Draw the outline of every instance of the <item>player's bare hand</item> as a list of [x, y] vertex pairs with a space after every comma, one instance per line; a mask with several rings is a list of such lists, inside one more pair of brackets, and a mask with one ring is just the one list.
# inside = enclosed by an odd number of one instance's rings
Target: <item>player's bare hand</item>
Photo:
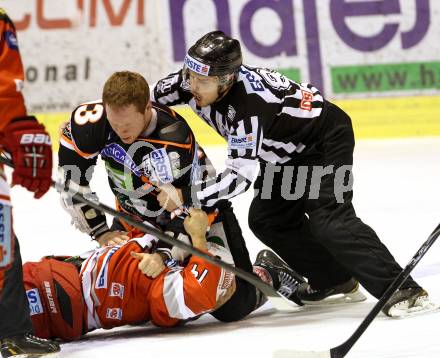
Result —
[[144, 253], [139, 253], [131, 251], [130, 255], [140, 261], [138, 265], [139, 270], [144, 274], [152, 278], [156, 278], [162, 273], [165, 268], [162, 257], [156, 253], [152, 254]]
[[98, 241], [98, 242], [101, 247], [123, 245], [129, 238], [128, 233], [124, 231], [109, 231], [97, 237], [96, 241]]
[[201, 236], [205, 237], [208, 224], [208, 218], [206, 213], [202, 210], [191, 207], [189, 210], [189, 215], [185, 218], [184, 223], [184, 227], [186, 231], [191, 237], [196, 236]]
[[159, 194], [157, 196], [157, 200], [160, 206], [166, 210], [171, 212], [178, 208], [182, 207], [183, 203], [182, 191], [180, 189], [176, 189], [173, 185], [169, 184], [164, 184], [156, 189], [159, 190]]

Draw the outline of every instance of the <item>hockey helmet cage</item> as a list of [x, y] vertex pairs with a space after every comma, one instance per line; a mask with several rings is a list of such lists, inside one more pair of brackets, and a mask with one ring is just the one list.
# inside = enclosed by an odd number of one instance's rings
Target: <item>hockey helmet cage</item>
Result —
[[84, 303], [78, 271], [74, 264], [60, 261], [50, 258], [44, 258], [38, 262], [28, 262], [23, 265], [23, 280], [29, 303], [31, 320], [36, 336], [43, 338], [60, 338], [67, 341], [77, 339], [83, 334], [83, 323]]
[[206, 76], [223, 76], [237, 72], [242, 64], [242, 55], [239, 41], [227, 36], [223, 31], [212, 31], [201, 37], [188, 51], [184, 61], [184, 67], [198, 74]]

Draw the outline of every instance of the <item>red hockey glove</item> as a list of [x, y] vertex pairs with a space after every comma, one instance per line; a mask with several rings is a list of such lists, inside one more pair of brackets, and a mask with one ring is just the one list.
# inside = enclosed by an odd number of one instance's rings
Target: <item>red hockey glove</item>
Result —
[[12, 185], [20, 185], [35, 193], [34, 198], [40, 198], [49, 190], [51, 182], [52, 164], [52, 150], [50, 137], [42, 124], [38, 123], [35, 117], [25, 117], [14, 121], [7, 125], [0, 137], [0, 141], [4, 147], [11, 155], [15, 167], [12, 176]]

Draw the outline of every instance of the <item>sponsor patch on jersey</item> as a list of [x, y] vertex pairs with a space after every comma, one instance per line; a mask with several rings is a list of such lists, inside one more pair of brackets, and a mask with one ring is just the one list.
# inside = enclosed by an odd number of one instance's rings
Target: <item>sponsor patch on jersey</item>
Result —
[[7, 31], [4, 33], [6, 42], [9, 48], [13, 50], [18, 50], [18, 42], [15, 33], [11, 31]]
[[37, 288], [33, 288], [35, 289], [27, 290], [26, 293], [29, 304], [30, 314], [30, 316], [44, 313], [44, 309], [40, 298], [39, 291]]
[[102, 149], [100, 153], [102, 157], [111, 158], [122, 165], [127, 168], [137, 176], [140, 177], [142, 173], [136, 165], [134, 161], [128, 153], [119, 144], [113, 143], [108, 145], [103, 149]]
[[311, 111], [312, 109], [313, 94], [311, 92], [303, 90], [301, 90], [302, 98], [301, 102], [300, 103], [300, 108], [304, 110]]
[[123, 299], [124, 295], [124, 291], [125, 289], [124, 285], [121, 284], [116, 282], [112, 282], [111, 285], [109, 296], [114, 297], [118, 297], [122, 299]]
[[158, 180], [162, 183], [169, 183], [173, 181], [173, 176], [169, 158], [165, 149], [164, 148], [160, 148], [151, 152], [150, 156], [150, 160], [153, 167]]
[[248, 135], [238, 136], [234, 136], [230, 135], [228, 138], [228, 144], [231, 149], [250, 149], [255, 147], [256, 146], [256, 142], [253, 135], [251, 134], [246, 134]]
[[12, 243], [13, 241], [11, 233], [11, 206], [0, 203], [0, 267], [5, 267], [11, 264], [13, 260], [12, 247]]
[[116, 320], [122, 320], [122, 309], [120, 308], [107, 308], [106, 314], [106, 318]]
[[113, 248], [109, 250], [104, 258], [102, 266], [98, 274], [98, 276], [95, 284], [95, 288], [98, 289], [103, 288], [107, 288], [108, 270], [108, 266], [110, 259], [114, 253], [118, 250], [118, 247], [113, 247]]
[[204, 64], [192, 57], [187, 54], [184, 60], [184, 64], [192, 71], [196, 73], [204, 76], [208, 76], [209, 72], [210, 66]]
[[219, 283], [219, 287], [221, 290], [225, 290], [232, 286], [233, 281], [235, 277], [235, 275], [229, 271], [226, 271], [225, 269], [223, 278]]

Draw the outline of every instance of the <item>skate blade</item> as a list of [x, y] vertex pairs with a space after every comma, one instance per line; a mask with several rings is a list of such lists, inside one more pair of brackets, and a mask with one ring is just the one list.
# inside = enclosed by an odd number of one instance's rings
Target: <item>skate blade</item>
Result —
[[440, 305], [432, 302], [427, 299], [422, 301], [418, 300], [416, 304], [412, 307], [408, 307], [408, 304], [406, 303], [396, 305], [389, 310], [389, 317], [396, 319], [403, 319], [426, 314], [438, 311], [440, 311]]
[[364, 301], [368, 298], [360, 291], [358, 290], [356, 291], [351, 293], [343, 294], [339, 294], [331, 296], [328, 297], [323, 300], [317, 301], [312, 301], [302, 300], [302, 302], [306, 305], [320, 306], [321, 305], [326, 306], [324, 305], [343, 304], [357, 303], [360, 302]]
[[52, 353], [37, 354], [33, 353], [14, 355], [13, 358], [43, 358], [47, 357], [51, 358], [55, 358], [59, 357], [59, 353], [61, 352], [54, 352]]

